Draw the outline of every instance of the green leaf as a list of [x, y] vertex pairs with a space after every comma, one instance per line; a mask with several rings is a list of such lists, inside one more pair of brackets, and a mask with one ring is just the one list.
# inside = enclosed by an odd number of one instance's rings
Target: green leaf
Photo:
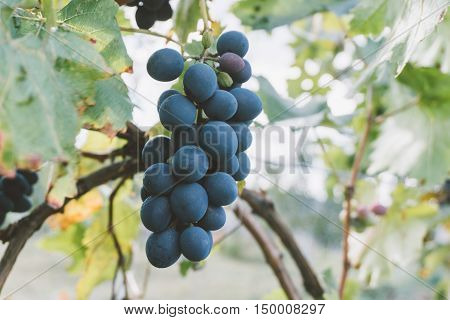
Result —
[[301, 0], [242, 0], [233, 5], [232, 10], [235, 15], [241, 19], [242, 23], [255, 29], [259, 29], [270, 30], [276, 27], [288, 24], [319, 12], [328, 11], [332, 11], [338, 14], [345, 14], [356, 4], [357, 0], [319, 0], [315, 1]]
[[404, 70], [398, 78], [398, 81], [406, 85], [415, 91], [419, 95], [421, 104], [428, 108], [434, 108], [443, 110], [447, 109], [450, 116], [450, 75], [442, 73], [437, 69], [428, 67], [426, 68], [414, 68], [411, 64], [407, 64]]
[[127, 88], [120, 78], [112, 77], [112, 78], [95, 82], [95, 87], [96, 91], [95, 96], [95, 106], [89, 107], [84, 114], [84, 117], [99, 127], [105, 127], [108, 123], [112, 125], [113, 129], [120, 129], [126, 126], [126, 122], [132, 119], [132, 113], [133, 105], [128, 96], [128, 90]]
[[185, 43], [188, 37], [189, 33], [193, 32], [197, 30], [197, 25], [201, 15], [198, 0], [180, 0], [177, 7], [176, 11], [174, 15], [174, 21], [175, 31], [181, 42]]
[[186, 53], [192, 56], [200, 56], [203, 52], [204, 49], [201, 41], [197, 41], [195, 40], [191, 42], [187, 44], [186, 44], [184, 48]]
[[396, 16], [393, 20], [391, 30], [379, 50], [373, 52], [374, 58], [362, 74], [358, 84], [361, 84], [369, 78], [381, 64], [388, 62], [393, 65], [397, 75], [401, 73], [403, 69], [414, 53], [420, 42], [432, 33], [441, 21], [447, 9], [448, 1], [446, 0], [425, 1], [421, 0], [401, 1], [402, 7], [395, 10]]
[[40, 247], [46, 250], [51, 251], [58, 251], [70, 256], [72, 263], [66, 268], [70, 272], [78, 272], [82, 270], [83, 265], [85, 256], [86, 248], [83, 246], [82, 241], [85, 231], [85, 227], [81, 224], [75, 224], [64, 230], [62, 230], [51, 236], [47, 236], [40, 241]]
[[[95, 286], [107, 280], [112, 279], [117, 265], [118, 256], [111, 236], [107, 229], [108, 215], [108, 210], [106, 209], [97, 214], [92, 224], [86, 231], [82, 243], [87, 248], [84, 269], [81, 277], [77, 285], [77, 298], [84, 299], [88, 298]], [[114, 229], [123, 253], [126, 258], [130, 258], [132, 241], [136, 237], [140, 221], [139, 216], [136, 212], [135, 207], [131, 207], [126, 201], [126, 193], [130, 191], [129, 185], [125, 185], [116, 198], [114, 204]]]
[[[58, 12], [58, 23], [65, 29], [81, 35], [85, 39], [93, 43], [96, 48], [102, 55], [107, 63], [115, 72], [120, 73], [127, 71], [131, 68], [132, 62], [127, 54], [116, 19], [116, 15], [118, 10], [118, 5], [112, 0], [104, 0], [100, 1], [94, 0], [72, 0], [68, 5]], [[71, 46], [72, 50], [77, 51], [76, 47]]]
[[53, 60], [46, 52], [43, 42], [30, 36], [18, 39], [8, 39], [0, 28], [0, 55], [7, 63], [0, 65], [0, 131], [4, 136], [6, 146], [0, 152], [0, 158], [10, 165], [17, 161], [32, 158], [47, 160], [56, 158], [68, 160], [74, 151], [74, 141], [79, 129], [79, 123], [76, 110], [74, 106], [74, 96], [67, 94], [66, 81], [64, 76], [53, 68]]
[[300, 108], [296, 107], [296, 102], [293, 100], [284, 98], [279, 95], [267, 79], [259, 75], [256, 79], [259, 81], [259, 89], [257, 93], [261, 99], [263, 104], [263, 109], [267, 116], [270, 122], [277, 122], [289, 119], [298, 118], [305, 118], [306, 121], [319, 122], [322, 120], [324, 111], [327, 107], [326, 103], [323, 99], [316, 97], [304, 106]]
[[436, 115], [429, 115], [422, 111], [416, 108], [403, 113], [389, 119], [381, 126], [381, 131], [380, 135], [373, 145], [374, 150], [370, 156], [371, 164], [369, 168], [369, 174], [385, 170], [403, 176], [410, 174], [413, 178], [423, 179], [428, 183], [438, 183], [444, 180], [450, 169], [450, 134], [448, 129], [450, 126], [450, 118]]
[[[352, 10], [353, 18], [350, 23], [351, 31], [355, 33], [366, 34], [377, 34], [381, 33], [386, 25], [386, 13], [387, 15], [389, 0], [363, 0]], [[402, 1], [394, 1], [394, 3], [398, 3]]]
[[[74, 33], [59, 30], [48, 37], [48, 43], [47, 50], [52, 56], [72, 61], [91, 68], [95, 69], [99, 72], [105, 73], [105, 77], [108, 71], [111, 71], [106, 63], [105, 59], [101, 55], [90, 42], [84, 40], [78, 35]], [[72, 49], [76, 47], [76, 50]]]
[[400, 78], [401, 82], [418, 91], [420, 100], [418, 105], [411, 101], [412, 92], [405, 87], [394, 83], [390, 84], [390, 92], [385, 95], [385, 104], [391, 106], [391, 111], [411, 103], [410, 108], [389, 118], [382, 124], [378, 138], [373, 144], [373, 150], [370, 156], [369, 174], [385, 170], [403, 176], [409, 175], [414, 178], [423, 179], [427, 184], [440, 183], [444, 180], [450, 169], [450, 130], [450, 106], [447, 92], [449, 77], [436, 71], [425, 68], [414, 69], [408, 65]]
[[442, 73], [450, 73], [450, 41], [447, 40], [450, 38], [450, 14], [447, 14], [442, 23], [438, 24], [435, 32], [425, 39], [421, 43], [417, 48], [411, 60], [415, 65], [432, 67], [436, 66]]
[[188, 260], [183, 260], [179, 265], [179, 270], [180, 274], [184, 277], [186, 277], [190, 269], [194, 269], [194, 262], [192, 262]]

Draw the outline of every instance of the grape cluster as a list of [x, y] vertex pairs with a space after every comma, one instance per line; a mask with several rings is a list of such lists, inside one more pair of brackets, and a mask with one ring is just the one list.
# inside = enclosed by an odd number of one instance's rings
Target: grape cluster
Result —
[[[223, 207], [232, 203], [238, 197], [238, 189], [236, 181], [244, 180], [250, 172], [250, 161], [245, 152], [253, 140], [248, 125], [262, 112], [262, 103], [258, 96], [249, 90], [239, 87], [251, 77], [251, 68], [248, 62], [243, 59], [248, 50], [248, 40], [242, 33], [233, 31], [223, 34], [217, 41], [218, 54], [196, 59], [186, 70], [183, 80], [184, 94], [174, 89], [163, 92], [158, 100], [157, 107], [162, 125], [171, 132], [171, 137], [157, 136], [148, 141], [145, 145], [142, 152], [143, 161], [146, 167], [141, 194], [143, 202], [141, 210], [141, 219], [145, 227], [153, 232], [147, 240], [146, 253], [151, 264], [159, 268], [166, 268], [175, 263], [181, 255], [193, 262], [203, 261], [209, 254], [213, 245], [212, 231], [218, 230], [224, 226], [227, 217]], [[172, 49], [165, 48], [155, 52], [149, 59], [147, 69], [150, 76], [158, 81], [172, 81], [179, 77], [184, 69], [184, 60], [180, 53]], [[206, 54], [212, 41], [203, 41]]]
[[14, 177], [6, 177], [0, 176], [0, 225], [2, 225], [8, 212], [24, 213], [31, 209], [32, 205], [28, 197], [32, 194], [32, 187], [38, 180], [38, 176], [35, 172], [28, 170], [22, 170], [18, 169]]
[[126, 5], [129, 6], [136, 6], [137, 10], [135, 14], [136, 23], [140, 29], [149, 29], [153, 26], [156, 21], [166, 21], [170, 19], [173, 14], [173, 10], [168, 0], [133, 0]]

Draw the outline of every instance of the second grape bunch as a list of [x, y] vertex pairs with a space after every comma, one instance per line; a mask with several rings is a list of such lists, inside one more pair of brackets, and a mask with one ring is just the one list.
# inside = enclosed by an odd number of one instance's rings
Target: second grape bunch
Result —
[[[210, 54], [208, 50], [214, 40], [210, 34], [204, 33], [202, 42], [205, 49], [201, 57], [187, 58], [186, 65], [188, 66], [183, 78], [183, 92], [171, 89], [162, 93], [157, 104], [160, 120], [163, 126], [171, 132], [171, 137], [157, 136], [147, 142], [142, 153], [143, 161], [146, 167], [141, 194], [142, 199], [141, 218], [145, 227], [152, 232], [146, 244], [146, 253], [149, 261], [154, 267], [165, 268], [174, 264], [181, 255], [193, 262], [203, 261], [208, 256], [213, 246], [213, 238], [211, 232], [218, 230], [224, 226], [226, 219], [224, 207], [235, 201], [238, 195], [237, 181], [245, 180], [250, 171], [250, 160], [245, 152], [252, 144], [252, 136], [248, 126], [262, 112], [262, 103], [258, 96], [250, 90], [241, 88], [242, 84], [250, 79], [252, 72], [249, 62], [243, 58], [249, 49], [249, 42], [243, 33], [232, 31], [222, 34], [217, 41], [217, 54]], [[155, 52], [149, 59], [147, 69], [150, 76], [159, 81], [172, 81], [181, 76], [185, 68], [185, 58], [178, 52], [172, 49], [165, 48]]]

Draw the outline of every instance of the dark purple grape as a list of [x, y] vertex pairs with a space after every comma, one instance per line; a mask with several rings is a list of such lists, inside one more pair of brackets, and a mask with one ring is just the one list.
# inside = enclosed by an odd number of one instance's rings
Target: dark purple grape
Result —
[[240, 56], [236, 54], [231, 52], [228, 52], [224, 54], [219, 58], [219, 62], [221, 70], [230, 74], [234, 74], [238, 73], [243, 70], [245, 66], [245, 62], [244, 61]]
[[156, 13], [148, 11], [143, 7], [138, 7], [138, 8], [135, 15], [136, 21], [137, 24], [140, 29], [150, 29], [154, 24], [156, 20]]

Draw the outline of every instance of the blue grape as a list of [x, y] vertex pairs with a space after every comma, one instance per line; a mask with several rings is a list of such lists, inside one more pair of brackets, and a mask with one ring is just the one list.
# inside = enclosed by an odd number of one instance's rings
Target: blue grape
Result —
[[191, 261], [196, 262], [201, 261], [208, 257], [212, 247], [210, 235], [206, 231], [199, 227], [191, 226], [193, 227], [186, 228], [181, 234], [179, 239], [181, 251], [184, 257]]
[[142, 205], [140, 213], [142, 222], [145, 227], [149, 230], [153, 232], [160, 232], [168, 228], [172, 218], [172, 214], [170, 206], [168, 197], [164, 196], [156, 196], [147, 198]]
[[149, 167], [145, 172], [143, 182], [144, 187], [149, 195], [157, 195], [168, 194], [176, 184], [175, 178], [171, 173], [170, 166], [165, 163], [156, 163]]
[[29, 170], [19, 169], [18, 168], [17, 173], [22, 175], [27, 181], [30, 185], [33, 185], [37, 183], [38, 179], [39, 178], [37, 173], [33, 171]]
[[172, 49], [166, 48], [159, 50], [152, 54], [148, 61], [147, 66], [147, 70], [150, 76], [156, 80], [165, 82], [174, 80], [179, 77], [182, 73], [184, 68], [184, 62], [183, 58], [180, 53]]
[[149, 261], [154, 267], [161, 268], [165, 268], [169, 267], [175, 263], [179, 258], [181, 256], [181, 252], [179, 244], [179, 234], [175, 229], [170, 228], [162, 232], [151, 234], [147, 241], [146, 246], [146, 254]]
[[230, 74], [236, 74], [243, 70], [245, 66], [245, 62], [244, 61], [241, 57], [236, 54], [229, 52], [228, 52], [224, 54], [219, 58], [219, 63], [221, 70]]
[[226, 215], [225, 210], [221, 207], [217, 207], [209, 206], [203, 218], [198, 222], [198, 226], [199, 226], [206, 230], [215, 231], [220, 229], [225, 225], [226, 221]]
[[142, 151], [142, 159], [146, 169], [147, 168], [156, 163], [162, 163], [167, 162], [170, 155], [171, 147], [171, 142], [169, 137], [163, 136], [156, 136], [147, 142], [144, 147]]
[[232, 73], [230, 73], [230, 75], [235, 83], [241, 83], [241, 84], [246, 82], [251, 78], [252, 74], [252, 69], [250, 63], [246, 60], [244, 58], [244, 63], [245, 65], [243, 69], [238, 72]]
[[209, 165], [209, 161], [207, 156], [202, 149], [196, 146], [183, 146], [175, 153], [171, 160], [172, 169], [175, 176], [184, 182], [195, 182], [201, 179], [206, 173], [208, 169]]
[[232, 157], [236, 153], [238, 145], [237, 137], [234, 131], [227, 123], [219, 121], [209, 121], [201, 127], [199, 134], [199, 144], [205, 152], [207, 152], [211, 158], [215, 161], [222, 159], [224, 160]]
[[32, 188], [29, 182], [20, 173], [16, 173], [15, 177], [10, 178], [4, 177], [1, 180], [1, 185], [0, 187], [7, 196], [12, 197], [16, 197], [24, 194], [25, 195], [31, 195], [32, 191]]
[[224, 121], [229, 119], [236, 113], [238, 105], [236, 98], [230, 93], [224, 90], [217, 90], [211, 98], [210, 98], [201, 105], [206, 115], [211, 119]]
[[166, 99], [171, 96], [176, 94], [180, 94], [180, 92], [176, 90], [170, 89], [165, 91], [160, 95], [160, 96], [157, 103], [157, 108], [158, 112], [159, 112], [161, 105], [165, 100]]
[[195, 101], [200, 103], [205, 101], [213, 95], [216, 90], [217, 86], [217, 78], [215, 73], [213, 69], [209, 66], [200, 62], [189, 67], [184, 76], [183, 82], [186, 93]]
[[219, 159], [218, 161], [214, 162], [212, 168], [214, 171], [218, 171], [227, 173], [231, 175], [235, 174], [239, 168], [239, 162], [236, 156], [234, 154], [231, 158], [223, 160], [224, 159]]
[[230, 204], [235, 201], [238, 195], [238, 189], [235, 181], [232, 176], [226, 173], [222, 172], [217, 172], [212, 174], [208, 175], [202, 180], [202, 184], [206, 191], [209, 199], [209, 203], [215, 206], [225, 206]]
[[139, 6], [135, 14], [135, 18], [137, 26], [141, 29], [149, 29], [153, 26], [156, 21], [156, 14], [155, 12], [151, 12], [144, 8]]
[[17, 196], [16, 196], [11, 199], [13, 203], [13, 209], [10, 211], [18, 213], [23, 213], [28, 211], [31, 209], [32, 205], [31, 201], [25, 196], [23, 195], [19, 195]]
[[140, 196], [142, 201], [145, 201], [149, 196], [150, 198], [150, 194], [143, 186], [140, 191]]
[[199, 183], [184, 183], [176, 186], [170, 196], [170, 203], [172, 211], [181, 222], [190, 223], [198, 222], [204, 215], [208, 206], [208, 197], [204, 188]]
[[231, 52], [236, 54], [240, 56], [240, 57], [244, 57], [248, 51], [249, 47], [249, 43], [246, 37], [243, 33], [236, 31], [230, 31], [222, 34], [219, 38], [217, 42], [217, 48], [219, 55], [221, 55], [227, 52]]
[[162, 6], [156, 13], [157, 20], [160, 21], [165, 21], [169, 20], [172, 16], [173, 14], [173, 10], [169, 2], [169, 1], [166, 0], [166, 1]]
[[234, 130], [236, 134], [238, 141], [238, 152], [241, 152], [246, 150], [250, 147], [253, 138], [249, 128], [248, 127], [245, 123], [230, 123], [230, 125]]
[[163, 6], [165, 2], [169, 2], [166, 0], [140, 0], [143, 1], [143, 7], [150, 11], [158, 11]]
[[250, 160], [245, 152], [240, 152], [242, 153], [237, 154], [237, 156], [239, 163], [239, 168], [237, 172], [233, 175], [233, 177], [236, 181], [240, 181], [245, 179], [249, 174], [251, 169], [251, 165]]
[[197, 110], [194, 104], [186, 97], [180, 94], [181, 95], [173, 95], [165, 99], [160, 108], [159, 112], [160, 120], [162, 124], [166, 129], [171, 130], [175, 127], [179, 125], [191, 125], [195, 122]]
[[234, 95], [238, 103], [238, 108], [236, 114], [232, 117], [231, 121], [242, 122], [252, 120], [260, 114], [262, 110], [262, 103], [260, 99], [256, 94], [251, 91], [247, 89], [241, 88], [235, 88], [230, 91], [231, 94]]
[[13, 202], [11, 200], [4, 192], [0, 191], [0, 214], [4, 213], [5, 214], [13, 210], [14, 206]]
[[181, 125], [173, 127], [171, 138], [173, 149], [175, 151], [184, 146], [189, 145], [197, 145], [198, 141], [198, 129], [197, 125], [190, 126], [186, 125]]

